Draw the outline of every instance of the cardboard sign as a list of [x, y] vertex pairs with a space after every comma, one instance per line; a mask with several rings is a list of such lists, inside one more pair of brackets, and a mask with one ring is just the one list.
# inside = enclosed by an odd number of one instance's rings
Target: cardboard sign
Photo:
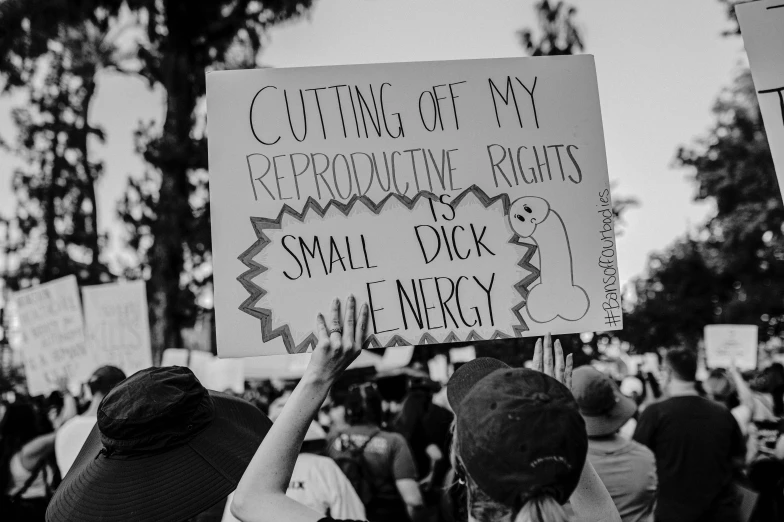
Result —
[[85, 381], [94, 369], [93, 362], [86, 347], [82, 312], [79, 298], [77, 282], [75, 276], [68, 276], [14, 294], [10, 299], [18, 334], [13, 347], [21, 351], [26, 374], [28, 390], [31, 396], [49, 393], [58, 389], [58, 381], [66, 377], [70, 388]]
[[211, 205], [218, 346], [221, 357], [305, 352], [314, 346], [316, 313], [326, 312], [333, 297], [353, 294], [371, 307], [369, 347], [482, 340], [509, 337], [621, 329], [622, 321], [613, 219], [594, 60], [589, 56], [482, 60], [215, 72], [207, 76]]
[[754, 325], [707, 325], [704, 330], [706, 364], [707, 368], [728, 368], [734, 363], [739, 370], [751, 370], [757, 368], [758, 342], [758, 327]]
[[142, 369], [152, 366], [152, 357], [145, 283], [141, 281], [135, 281], [84, 287], [82, 291], [85, 319], [85, 325], [88, 343], [95, 368], [105, 365], [111, 365], [119, 368], [129, 376]]
[[736, 11], [749, 61], [767, 136], [777, 175], [780, 190], [784, 190], [784, 52], [784, 0], [763, 0], [736, 5]]

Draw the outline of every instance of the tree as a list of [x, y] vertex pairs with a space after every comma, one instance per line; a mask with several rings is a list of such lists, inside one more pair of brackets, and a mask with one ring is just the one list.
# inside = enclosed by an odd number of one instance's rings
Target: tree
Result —
[[[206, 141], [197, 109], [205, 89], [204, 72], [218, 68], [254, 66], [266, 31], [271, 25], [301, 15], [310, 5], [312, 0], [272, 0], [265, 2], [250, 0], [90, 0], [82, 2], [54, 2], [43, 0], [8, 0], [0, 6], [0, 24], [7, 30], [0, 40], [0, 71], [4, 76], [7, 88], [27, 86], [52, 45], [62, 44], [63, 30], [83, 31], [93, 25], [104, 32], [129, 18], [143, 29], [144, 38], [130, 43], [129, 54], [138, 59], [139, 67], [128, 71], [148, 79], [150, 86], [162, 87], [166, 95], [166, 113], [162, 131], [157, 134], [150, 125], [139, 128], [137, 144], [150, 168], [144, 180], [132, 182], [119, 211], [132, 230], [131, 243], [139, 254], [140, 268], [134, 272], [148, 279], [154, 361], [158, 361], [164, 347], [180, 345], [180, 327], [186, 326], [194, 308], [194, 291], [210, 280], [210, 243], [208, 194], [206, 176]], [[116, 61], [111, 66], [125, 70]]]
[[759, 325], [761, 341], [782, 336], [784, 320], [784, 222], [784, 210], [751, 76], [747, 70], [740, 73], [731, 87], [723, 91], [714, 107], [715, 123], [708, 133], [689, 147], [681, 147], [676, 154], [676, 161], [691, 171], [697, 188], [696, 199], [715, 202], [716, 213], [699, 228], [693, 239], [680, 240], [665, 253], [652, 255], [649, 275], [636, 281], [637, 300], [627, 317], [627, 327], [621, 335], [642, 350], [678, 344], [696, 346], [705, 325], [713, 323], [738, 323]]
[[89, 109], [96, 90], [95, 74], [110, 61], [114, 47], [106, 38], [107, 20], [89, 19], [70, 26], [62, 23], [62, 19], [69, 20], [76, 10], [61, 3], [32, 2], [28, 4], [9, 2], [0, 7], [0, 18], [6, 31], [0, 41], [0, 74], [5, 80], [4, 91], [23, 92], [28, 101], [27, 108], [14, 110], [14, 118], [19, 134], [15, 150], [26, 162], [26, 166], [14, 172], [13, 185], [18, 201], [16, 221], [22, 234], [11, 247], [21, 259], [19, 270], [5, 278], [11, 289], [73, 273], [84, 283], [96, 283], [108, 280], [108, 268], [101, 262], [95, 191], [95, 183], [102, 171], [102, 164], [91, 160], [88, 147], [94, 139], [103, 140], [103, 132], [88, 122]]
[[164, 347], [181, 345], [180, 329], [194, 320], [194, 297], [201, 287], [211, 282], [211, 248], [209, 198], [205, 173], [207, 167], [206, 140], [196, 109], [205, 92], [205, 71], [223, 68], [255, 66], [265, 32], [271, 25], [301, 15], [311, 5], [311, 0], [274, 0], [266, 2], [247, 0], [194, 1], [162, 0], [137, 0], [128, 4], [145, 24], [146, 40], [137, 49], [142, 65], [139, 73], [153, 85], [161, 86], [166, 94], [166, 113], [161, 133], [156, 135], [151, 126], [142, 126], [137, 133], [137, 144], [150, 168], [142, 182], [132, 181], [119, 211], [131, 230], [131, 242], [138, 250], [142, 271], [149, 273], [149, 297], [151, 313], [151, 332], [156, 362]]

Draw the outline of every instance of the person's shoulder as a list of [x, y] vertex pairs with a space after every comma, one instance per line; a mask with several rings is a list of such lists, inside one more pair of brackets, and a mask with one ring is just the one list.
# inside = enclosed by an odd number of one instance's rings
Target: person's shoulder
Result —
[[97, 421], [97, 417], [93, 416], [77, 415], [64, 423], [57, 431], [56, 437], [61, 439], [68, 436], [71, 432], [78, 431], [91, 430]]
[[652, 461], [650, 462], [655, 462], [655, 456], [652, 450], [643, 444], [633, 440], [630, 440], [627, 447], [630, 454], [642, 459]]

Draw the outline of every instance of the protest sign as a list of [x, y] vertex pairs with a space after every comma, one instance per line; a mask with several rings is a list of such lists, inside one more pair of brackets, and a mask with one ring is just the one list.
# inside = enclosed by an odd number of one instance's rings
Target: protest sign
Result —
[[572, 57], [523, 58], [211, 72], [207, 77], [211, 209], [218, 347], [222, 357], [306, 352], [315, 345], [315, 315], [328, 309], [332, 297], [352, 294], [371, 307], [369, 347], [481, 340], [509, 337], [621, 329], [622, 323], [613, 220], [594, 59], [587, 55]]
[[11, 306], [18, 335], [14, 337], [16, 341], [14, 348], [20, 350], [25, 369], [29, 393], [34, 396], [58, 390], [58, 382], [65, 377], [70, 388], [86, 380], [94, 368], [86, 346], [82, 312], [75, 276], [68, 276], [12, 294]]
[[750, 66], [752, 75], [777, 176], [780, 190], [784, 191], [784, 53], [784, 0], [763, 0], [737, 5], [735, 8]]
[[121, 369], [129, 376], [142, 369], [152, 366], [152, 356], [145, 282], [135, 281], [84, 287], [82, 290], [87, 341], [95, 369], [103, 365], [112, 365]]
[[734, 363], [739, 370], [751, 370], [757, 368], [758, 342], [758, 327], [754, 325], [707, 325], [704, 330], [704, 341], [707, 368], [728, 368]]

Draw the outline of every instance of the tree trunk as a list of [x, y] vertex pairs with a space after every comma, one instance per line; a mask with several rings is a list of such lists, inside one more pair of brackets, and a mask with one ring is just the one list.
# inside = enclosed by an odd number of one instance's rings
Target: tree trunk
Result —
[[148, 161], [158, 168], [161, 174], [161, 185], [156, 210], [156, 219], [151, 230], [154, 240], [149, 257], [151, 276], [149, 284], [151, 331], [154, 364], [160, 364], [163, 350], [169, 347], [181, 347], [181, 337], [176, 310], [179, 301], [181, 272], [183, 268], [183, 250], [189, 207], [188, 154], [193, 113], [196, 103], [196, 98], [188, 81], [191, 69], [188, 53], [171, 48], [164, 53], [162, 69], [167, 98], [167, 112], [162, 135], [153, 146], [152, 154], [148, 154]]
[[[49, 166], [49, 174], [47, 182], [46, 202], [44, 214], [45, 229], [46, 235], [46, 247], [44, 259], [44, 264], [42, 276], [42, 282], [47, 282], [58, 277], [59, 273], [59, 262], [58, 247], [57, 243], [58, 235], [56, 228], [56, 193], [58, 189], [57, 182], [60, 173], [64, 166], [65, 161], [60, 154], [59, 145], [55, 136], [51, 144], [54, 158]], [[42, 169], [46, 170], [46, 165], [42, 163]]]
[[93, 78], [84, 78], [86, 91], [82, 105], [83, 126], [80, 135], [79, 149], [82, 155], [82, 167], [86, 175], [85, 185], [86, 198], [91, 202], [91, 211], [86, 241], [86, 246], [91, 250], [92, 256], [89, 271], [89, 283], [94, 284], [100, 283], [100, 259], [97, 202], [95, 188], [95, 181], [89, 160], [88, 145], [90, 132], [89, 119], [89, 108], [95, 93], [96, 87], [93, 74]]

